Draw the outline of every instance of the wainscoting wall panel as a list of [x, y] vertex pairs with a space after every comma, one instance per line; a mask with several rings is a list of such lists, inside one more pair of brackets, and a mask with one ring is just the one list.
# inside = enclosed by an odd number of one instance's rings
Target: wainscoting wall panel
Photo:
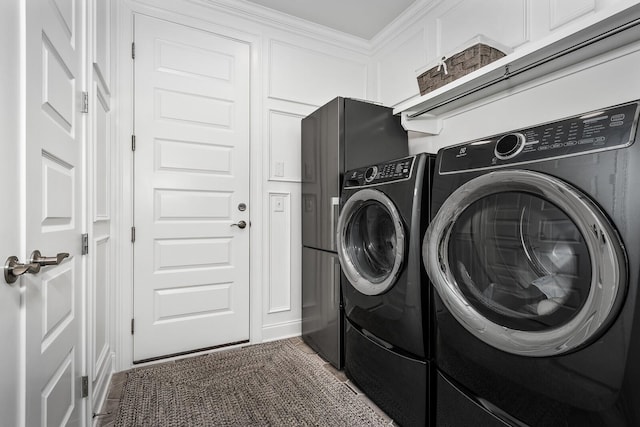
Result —
[[293, 45], [279, 40], [271, 40], [269, 53], [269, 84], [268, 91], [269, 97], [312, 105], [321, 105], [338, 95], [350, 97], [366, 98], [367, 80], [367, 63], [354, 60], [348, 57], [319, 52], [300, 46]]
[[291, 193], [269, 192], [269, 199], [270, 212], [269, 219], [269, 228], [270, 232], [269, 241], [270, 249], [268, 253], [269, 284], [267, 313], [271, 314], [291, 310], [291, 288], [292, 284], [291, 269], [291, 255], [292, 251], [291, 232]]
[[593, 11], [596, 7], [596, 0], [550, 0], [550, 30], [555, 29], [589, 12]]
[[268, 139], [269, 153], [269, 181], [301, 182], [300, 164], [301, 152], [300, 146], [301, 138], [301, 121], [304, 116], [297, 114], [275, 110], [269, 110], [269, 119], [267, 125], [269, 129]]

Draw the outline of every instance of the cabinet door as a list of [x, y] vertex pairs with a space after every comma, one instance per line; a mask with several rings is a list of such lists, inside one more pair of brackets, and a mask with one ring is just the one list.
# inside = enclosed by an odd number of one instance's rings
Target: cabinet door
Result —
[[343, 170], [341, 163], [341, 99], [337, 98], [306, 117], [302, 122], [302, 218], [303, 230], [302, 237], [304, 246], [335, 251], [335, 224], [337, 220], [339, 197], [341, 186], [341, 174]]
[[340, 268], [337, 254], [303, 247], [303, 274], [302, 291], [303, 309], [302, 332], [304, 340], [327, 360], [337, 367], [341, 367], [342, 361], [342, 348], [341, 344], [342, 324], [340, 306]]

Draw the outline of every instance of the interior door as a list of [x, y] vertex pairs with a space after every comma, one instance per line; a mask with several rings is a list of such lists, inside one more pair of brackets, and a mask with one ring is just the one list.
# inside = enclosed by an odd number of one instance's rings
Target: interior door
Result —
[[135, 319], [134, 360], [139, 361], [249, 340], [249, 45], [201, 30], [137, 14], [135, 18], [135, 174], [134, 313]]
[[83, 166], [85, 126], [81, 110], [84, 70], [83, 66], [85, 6], [83, 1], [61, 0], [37, 0], [26, 2], [26, 146], [25, 159], [26, 189], [26, 253], [38, 250], [45, 256], [53, 256], [59, 253], [70, 253], [69, 257], [58, 265], [45, 267], [37, 274], [24, 274], [23, 281], [26, 310], [26, 426], [74, 425], [82, 424], [81, 378], [84, 358], [83, 325], [84, 272], [81, 256], [81, 235], [83, 231]]

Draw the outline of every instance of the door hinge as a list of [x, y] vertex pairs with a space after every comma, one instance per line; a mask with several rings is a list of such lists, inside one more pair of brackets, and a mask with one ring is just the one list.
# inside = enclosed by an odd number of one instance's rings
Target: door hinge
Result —
[[132, 42], [131, 47], [131, 55], [132, 59], [135, 59], [135, 44], [136, 43]]
[[131, 227], [131, 242], [133, 243], [135, 242], [136, 234], [135, 227]]
[[132, 317], [131, 322], [131, 333], [133, 336], [134, 332], [134, 320]]
[[82, 92], [82, 102], [81, 113], [88, 113], [89, 111], [89, 107], [88, 92]]
[[83, 376], [82, 378], [81, 391], [81, 397], [83, 398], [87, 398], [89, 394], [89, 385], [88, 376]]
[[134, 151], [135, 151], [136, 147], [136, 139], [135, 135], [132, 135], [131, 138], [131, 150]]
[[82, 245], [81, 254], [83, 255], [87, 255], [89, 252], [89, 246], [88, 233], [87, 235], [86, 233], [81, 235], [81, 247]]

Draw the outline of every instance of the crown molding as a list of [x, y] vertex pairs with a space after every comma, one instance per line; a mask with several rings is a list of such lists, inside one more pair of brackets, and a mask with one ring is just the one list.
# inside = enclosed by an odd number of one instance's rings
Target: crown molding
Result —
[[369, 56], [372, 50], [370, 41], [318, 24], [280, 12], [243, 0], [186, 0], [192, 3], [210, 8], [277, 29], [315, 38], [352, 51]]
[[384, 28], [370, 40], [371, 48], [371, 54], [374, 55], [384, 48], [387, 44], [406, 31], [407, 28], [419, 21], [444, 0], [417, 0], [395, 19]]

